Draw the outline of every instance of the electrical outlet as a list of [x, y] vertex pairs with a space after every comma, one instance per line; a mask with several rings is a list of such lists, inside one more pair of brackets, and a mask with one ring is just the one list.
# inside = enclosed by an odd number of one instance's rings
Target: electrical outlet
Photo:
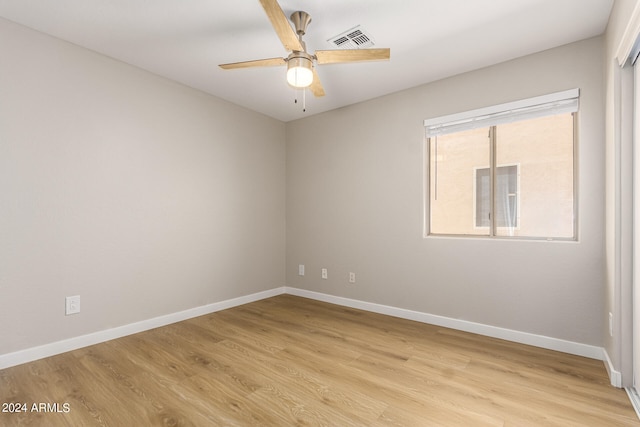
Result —
[[350, 272], [349, 275], [349, 283], [356, 283], [356, 274], [354, 272]]
[[80, 312], [80, 296], [79, 295], [75, 296], [65, 297], [65, 314], [67, 315], [76, 314]]
[[321, 271], [321, 275], [322, 279], [328, 279], [328, 272], [327, 268], [322, 268]]
[[298, 274], [300, 276], [304, 276], [305, 274], [305, 266], [302, 264], [299, 265]]

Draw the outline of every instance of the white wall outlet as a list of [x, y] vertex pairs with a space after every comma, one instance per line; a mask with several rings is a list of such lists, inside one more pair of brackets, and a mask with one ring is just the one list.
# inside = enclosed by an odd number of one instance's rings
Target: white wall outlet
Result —
[[76, 296], [70, 296], [65, 298], [65, 314], [68, 315], [75, 314], [80, 312], [80, 296], [78, 295]]
[[356, 274], [354, 272], [350, 272], [349, 275], [349, 283], [356, 283]]
[[305, 266], [302, 264], [301, 263], [298, 267], [298, 275], [300, 276], [304, 276], [305, 274]]
[[322, 268], [321, 271], [321, 275], [322, 279], [328, 279], [328, 272], [327, 268]]

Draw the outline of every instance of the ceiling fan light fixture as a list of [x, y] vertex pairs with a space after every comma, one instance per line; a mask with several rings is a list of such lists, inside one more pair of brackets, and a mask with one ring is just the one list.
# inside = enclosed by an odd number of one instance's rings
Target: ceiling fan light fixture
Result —
[[298, 88], [304, 88], [310, 86], [313, 81], [312, 60], [304, 56], [297, 56], [289, 59], [287, 63], [287, 82], [292, 86]]
[[[316, 65], [369, 61], [390, 60], [390, 48], [374, 49], [362, 49], [369, 43], [373, 44], [370, 37], [359, 26], [353, 28], [342, 35], [333, 43], [339, 47], [350, 39], [359, 49], [316, 50], [313, 55], [307, 53], [306, 43], [302, 40], [311, 21], [311, 16], [303, 11], [297, 11], [292, 14], [289, 22], [277, 0], [259, 0], [284, 48], [291, 53], [285, 58], [269, 58], [218, 65], [223, 69], [240, 69], [244, 68], [278, 66], [287, 64], [287, 73], [286, 78], [289, 85], [295, 88], [309, 88], [311, 93], [316, 97], [325, 97], [325, 92], [315, 68]], [[306, 91], [302, 91], [303, 101]], [[296, 29], [291, 27], [292, 22]]]

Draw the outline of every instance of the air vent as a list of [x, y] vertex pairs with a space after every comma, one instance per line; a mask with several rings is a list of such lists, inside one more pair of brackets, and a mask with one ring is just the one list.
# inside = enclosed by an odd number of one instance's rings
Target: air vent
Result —
[[353, 49], [368, 48], [374, 45], [372, 38], [361, 26], [357, 26], [327, 40], [332, 46], [342, 49]]

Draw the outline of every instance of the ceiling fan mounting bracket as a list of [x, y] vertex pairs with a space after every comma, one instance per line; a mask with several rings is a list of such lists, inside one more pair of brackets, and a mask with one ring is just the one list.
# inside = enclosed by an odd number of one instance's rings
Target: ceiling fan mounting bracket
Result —
[[299, 38], [306, 33], [307, 28], [309, 24], [310, 24], [312, 20], [310, 15], [306, 12], [302, 11], [296, 11], [290, 16], [290, 20], [292, 21], [294, 25]]

